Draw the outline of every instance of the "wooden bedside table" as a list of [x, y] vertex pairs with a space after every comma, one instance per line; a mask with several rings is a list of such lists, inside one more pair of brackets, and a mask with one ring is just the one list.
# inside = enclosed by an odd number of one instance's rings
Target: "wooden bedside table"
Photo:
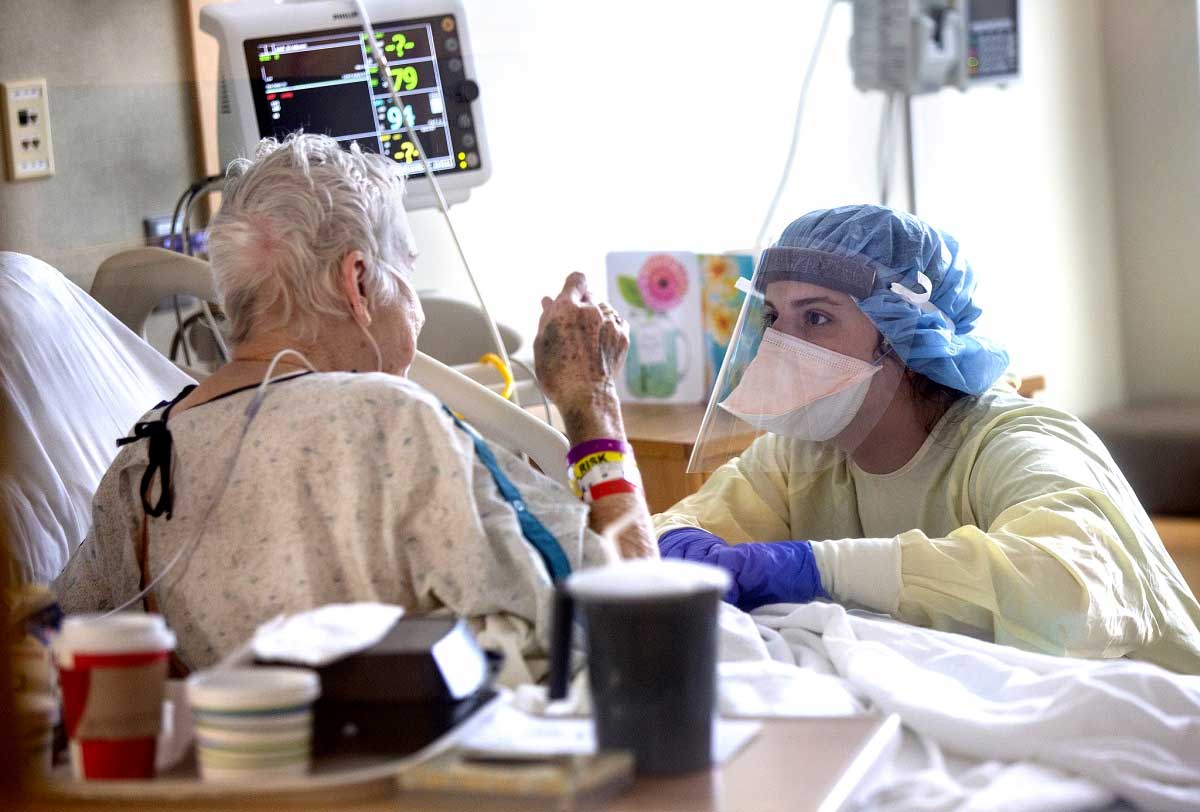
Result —
[[[702, 404], [640, 404], [624, 403], [622, 409], [627, 438], [632, 446], [642, 477], [647, 502], [652, 513], [662, 512], [701, 487], [711, 472], [700, 474], [687, 474], [687, 466], [702, 423], [706, 406]], [[740, 453], [758, 436], [749, 429], [747, 434], [730, 438], [728, 450], [732, 456]]]

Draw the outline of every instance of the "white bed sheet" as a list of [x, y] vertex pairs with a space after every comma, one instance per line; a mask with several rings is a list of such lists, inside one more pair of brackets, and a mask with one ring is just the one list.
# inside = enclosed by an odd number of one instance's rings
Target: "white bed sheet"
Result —
[[763, 607], [751, 616], [763, 646], [775, 663], [762, 670], [753, 637], [731, 609], [722, 620], [722, 658], [742, 661], [722, 664], [722, 712], [760, 715], [768, 708], [785, 715], [806, 712], [798, 697], [816, 690], [811, 712], [850, 712], [849, 702], [899, 714], [906, 725], [906, 745], [891, 773], [884, 775], [860, 803], [864, 810], [1076, 810], [1133, 807], [1152, 810], [1200, 810], [1200, 677], [1179, 676], [1152, 665], [1129, 660], [1089, 661], [1035, 654], [958, 635], [917, 628], [879, 616], [853, 613], [831, 603]]

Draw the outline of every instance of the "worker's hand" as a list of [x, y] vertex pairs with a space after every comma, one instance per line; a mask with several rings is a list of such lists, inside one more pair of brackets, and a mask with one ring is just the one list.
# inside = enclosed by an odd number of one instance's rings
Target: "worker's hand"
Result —
[[543, 390], [562, 412], [571, 442], [580, 442], [579, 433], [600, 436], [620, 425], [619, 405], [616, 392], [616, 379], [622, 368], [629, 345], [628, 326], [609, 304], [592, 300], [583, 274], [571, 273], [556, 298], [545, 297], [542, 301], [543, 310], [534, 344], [536, 373]]
[[726, 569], [732, 577], [732, 584], [724, 599], [746, 611], [771, 603], [803, 603], [828, 596], [823, 589], [810, 541], [788, 541], [729, 544], [719, 537], [697, 528], [679, 528], [665, 533], [658, 539], [661, 556], [708, 563]]

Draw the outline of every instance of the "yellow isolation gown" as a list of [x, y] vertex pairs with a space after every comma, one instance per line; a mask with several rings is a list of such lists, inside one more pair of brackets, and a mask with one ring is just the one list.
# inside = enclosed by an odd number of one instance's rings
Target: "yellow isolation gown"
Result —
[[719, 468], [700, 490], [653, 519], [658, 534], [680, 527], [699, 527], [732, 543], [794, 539], [812, 540], [823, 587], [835, 600], [891, 614], [905, 621], [1038, 651], [1080, 657], [1130, 657], [1155, 663], [1177, 672], [1200, 675], [1200, 606], [1165, 549], [1145, 511], [1099, 439], [1076, 418], [998, 386], [983, 395], [958, 402], [945, 415], [913, 458], [899, 470], [883, 475], [867, 474], [833, 446], [769, 435], [759, 438], [743, 455]]

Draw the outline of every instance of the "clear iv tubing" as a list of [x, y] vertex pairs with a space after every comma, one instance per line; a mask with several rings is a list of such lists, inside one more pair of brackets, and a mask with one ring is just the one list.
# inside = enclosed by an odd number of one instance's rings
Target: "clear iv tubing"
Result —
[[837, 0], [829, 0], [822, 21], [803, 80], [794, 122], [791, 142], [780, 180], [754, 243], [754, 253], [756, 257], [763, 247], [763, 243], [778, 206], [792, 170], [797, 149], [802, 122], [811, 83]]
[[876, 159], [879, 193], [879, 205], [887, 206], [894, 148], [892, 140], [895, 94], [887, 91], [884, 96], [879, 135], [877, 145]]
[[455, 247], [472, 285], [499, 356], [511, 372], [512, 365], [497, 326], [488, 309], [470, 266], [448, 211], [448, 207], [438, 181], [429, 163], [422, 145], [408, 116], [404, 114], [405, 108], [389, 73], [386, 58], [380, 49], [364, 0], [350, 0], [360, 16], [361, 26], [367, 37], [371, 52], [379, 69], [380, 80], [388, 90], [404, 124], [405, 131], [415, 146], [424, 171], [434, 192], [438, 208], [447, 224]]
[[297, 356], [312, 373], [318, 371], [304, 355], [294, 349], [283, 349], [273, 357], [260, 384], [244, 413], [246, 418], [228, 466], [222, 479], [221, 489], [212, 501], [202, 517], [199, 530], [190, 542], [181, 546], [159, 574], [152, 579], [141, 591], [128, 600], [106, 613], [105, 617], [124, 611], [140, 601], [153, 590], [187, 553], [197, 547], [207, 528], [213, 511], [222, 500], [229, 486], [247, 434], [266, 396], [266, 389], [271, 380], [271, 376], [278, 362], [288, 355]]

